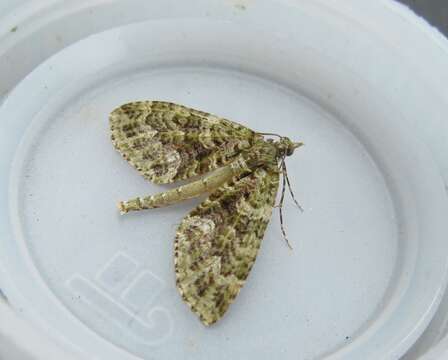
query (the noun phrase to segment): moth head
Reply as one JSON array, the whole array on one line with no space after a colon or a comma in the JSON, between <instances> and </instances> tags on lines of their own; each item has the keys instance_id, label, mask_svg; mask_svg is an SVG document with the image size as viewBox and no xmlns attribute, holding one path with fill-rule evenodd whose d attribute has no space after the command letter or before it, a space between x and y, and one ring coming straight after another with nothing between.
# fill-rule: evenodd
<instances>
[{"instance_id":1,"label":"moth head","mask_svg":"<svg viewBox=\"0 0 448 360\"><path fill-rule=\"evenodd\" d=\"M291 141L288 137L281 137L279 141L276 144L277 150L280 157L290 156L294 153L295 149L296 149L303 145L303 143L301 142L295 142Z\"/></svg>"}]
</instances>

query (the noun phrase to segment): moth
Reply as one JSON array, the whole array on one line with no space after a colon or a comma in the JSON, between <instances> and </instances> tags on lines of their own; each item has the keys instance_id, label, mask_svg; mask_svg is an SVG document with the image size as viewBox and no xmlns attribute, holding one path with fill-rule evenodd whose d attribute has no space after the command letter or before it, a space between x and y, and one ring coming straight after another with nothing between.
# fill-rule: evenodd
<instances>
[{"instance_id":1,"label":"moth","mask_svg":"<svg viewBox=\"0 0 448 360\"><path fill-rule=\"evenodd\" d=\"M174 248L174 259L176 284L182 298L205 325L212 325L224 315L242 287L254 263L274 206L279 186L280 175L283 174L283 188L280 204L280 219L282 224L282 206L286 182L295 201L286 173L285 158L291 155L302 143L292 142L289 138L279 136L277 141L264 138L275 134L256 132L235 122L177 104L160 101L142 101L121 105L110 114L111 142L121 154L144 178L157 184L165 184L188 179L194 179L189 183L161 193L119 202L118 207L122 214L134 211L163 207L208 193L209 197L188 214L181 222L176 233Z\"/></svg>"}]
</instances>

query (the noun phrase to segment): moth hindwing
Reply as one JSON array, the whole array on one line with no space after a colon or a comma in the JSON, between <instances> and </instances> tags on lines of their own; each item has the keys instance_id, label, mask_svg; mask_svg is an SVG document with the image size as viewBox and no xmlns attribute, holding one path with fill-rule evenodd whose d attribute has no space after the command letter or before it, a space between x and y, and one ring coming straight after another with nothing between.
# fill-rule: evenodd
<instances>
[{"instance_id":1,"label":"moth hindwing","mask_svg":"<svg viewBox=\"0 0 448 360\"><path fill-rule=\"evenodd\" d=\"M300 143L294 143L285 137L280 137L279 141L265 140L262 135L234 122L197 110L176 104L158 101L145 101L126 104L114 110L110 116L111 136L113 144L126 160L130 163L146 178L156 183L168 183L201 175L205 176L188 184L156 195L141 197L118 203L121 213L170 205L206 193L210 194L208 198L183 219L176 233L174 256L175 262L176 285L183 299L198 316L205 325L213 324L223 316L243 285L254 263L275 202L279 181L280 169L285 169L284 159L293 153Z\"/></svg>"}]
</instances>

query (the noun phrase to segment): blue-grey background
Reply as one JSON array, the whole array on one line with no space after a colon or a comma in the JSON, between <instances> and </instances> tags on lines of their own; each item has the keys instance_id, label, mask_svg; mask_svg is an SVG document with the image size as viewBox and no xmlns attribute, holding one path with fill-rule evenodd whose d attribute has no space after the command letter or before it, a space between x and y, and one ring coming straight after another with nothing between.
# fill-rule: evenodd
<instances>
[{"instance_id":1,"label":"blue-grey background","mask_svg":"<svg viewBox=\"0 0 448 360\"><path fill-rule=\"evenodd\" d=\"M417 14L423 17L430 23L437 28L446 35L448 36L448 0L397 0L400 2L408 6L414 10Z\"/></svg>"}]
</instances>

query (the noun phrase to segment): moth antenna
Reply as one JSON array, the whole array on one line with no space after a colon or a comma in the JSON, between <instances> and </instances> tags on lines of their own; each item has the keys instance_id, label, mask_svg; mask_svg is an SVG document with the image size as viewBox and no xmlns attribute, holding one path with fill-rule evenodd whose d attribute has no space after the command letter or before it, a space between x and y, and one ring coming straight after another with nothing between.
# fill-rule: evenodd
<instances>
[{"instance_id":1,"label":"moth antenna","mask_svg":"<svg viewBox=\"0 0 448 360\"><path fill-rule=\"evenodd\" d=\"M278 163L278 168L279 172L283 177L284 171L283 166L281 161L279 165ZM285 187L284 180L283 178L282 190L282 194L281 199L285 198L284 197L284 195ZM281 204L280 201L278 204L273 206L273 208L280 208Z\"/></svg>"},{"instance_id":2,"label":"moth antenna","mask_svg":"<svg viewBox=\"0 0 448 360\"><path fill-rule=\"evenodd\" d=\"M287 246L292 250L293 249L287 237L286 232L284 227L283 218L283 205L285 193L286 183L286 179L284 173L282 177L283 178L282 183L282 192L279 205L279 210L280 224L283 237L286 242Z\"/></svg>"},{"instance_id":3,"label":"moth antenna","mask_svg":"<svg viewBox=\"0 0 448 360\"><path fill-rule=\"evenodd\" d=\"M301 212L305 212L303 208L296 199L291 186L288 175L287 170L286 164L284 158L282 162L283 175L286 179L287 184L289 192L294 202Z\"/></svg>"},{"instance_id":4,"label":"moth antenna","mask_svg":"<svg viewBox=\"0 0 448 360\"><path fill-rule=\"evenodd\" d=\"M257 134L265 136L276 136L280 138L282 138L282 136L278 134L272 133L267 133L257 132Z\"/></svg>"}]
</instances>

